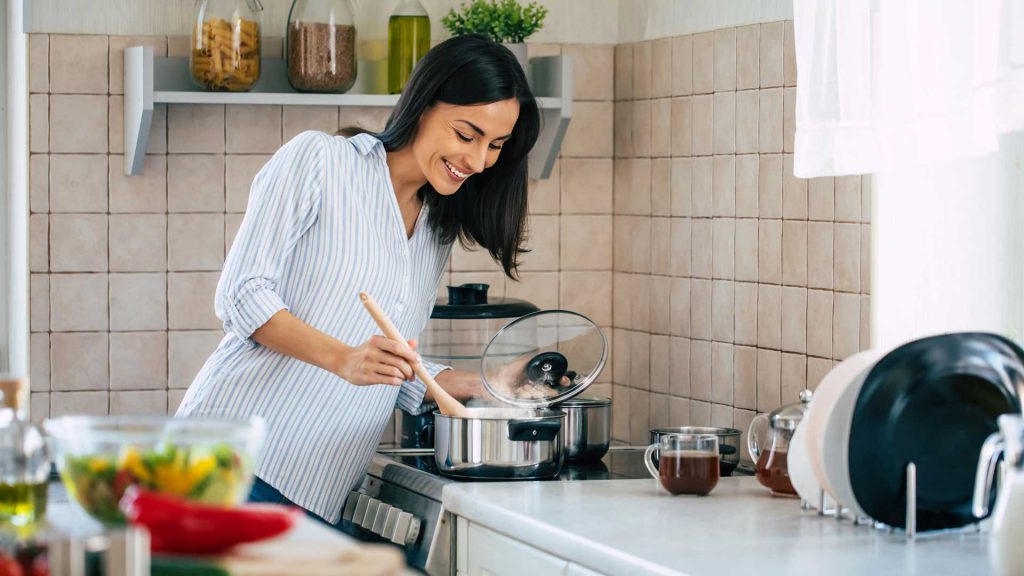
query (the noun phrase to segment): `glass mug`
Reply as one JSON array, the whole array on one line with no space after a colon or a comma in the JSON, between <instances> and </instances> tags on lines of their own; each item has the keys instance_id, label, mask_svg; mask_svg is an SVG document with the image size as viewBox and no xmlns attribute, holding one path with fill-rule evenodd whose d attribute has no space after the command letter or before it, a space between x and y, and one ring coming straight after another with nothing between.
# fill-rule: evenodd
<instances>
[{"instance_id":1,"label":"glass mug","mask_svg":"<svg viewBox=\"0 0 1024 576\"><path fill-rule=\"evenodd\" d=\"M661 436L659 442L648 446L645 452L644 461L652 477L660 480L662 486L672 494L684 494L705 495L711 492L717 485L720 477L718 439L716 435L693 434L669 434ZM659 451L658 465L655 469L651 456L654 451Z\"/></svg>"}]
</instances>

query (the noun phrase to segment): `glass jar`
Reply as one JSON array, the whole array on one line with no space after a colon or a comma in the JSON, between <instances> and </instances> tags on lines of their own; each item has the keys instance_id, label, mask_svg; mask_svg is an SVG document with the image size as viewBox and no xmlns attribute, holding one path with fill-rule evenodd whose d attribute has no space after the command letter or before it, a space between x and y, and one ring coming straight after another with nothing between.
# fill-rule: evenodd
<instances>
[{"instance_id":1,"label":"glass jar","mask_svg":"<svg viewBox=\"0 0 1024 576\"><path fill-rule=\"evenodd\" d=\"M195 0L190 57L190 69L193 80L198 86L207 90L241 92L250 90L260 78L261 62L260 49L261 41L260 18L263 7L259 0Z\"/></svg>"},{"instance_id":2,"label":"glass jar","mask_svg":"<svg viewBox=\"0 0 1024 576\"><path fill-rule=\"evenodd\" d=\"M430 24L428 14L422 5L418 0L402 0L389 18L388 33L388 91L392 94L401 93L415 65L426 53L430 48Z\"/></svg>"},{"instance_id":3,"label":"glass jar","mask_svg":"<svg viewBox=\"0 0 1024 576\"><path fill-rule=\"evenodd\" d=\"M356 48L356 32L354 24L353 9L350 0L293 0L289 15L286 41L288 81L298 91L339 93L348 91L355 82L357 71Z\"/></svg>"}]
</instances>

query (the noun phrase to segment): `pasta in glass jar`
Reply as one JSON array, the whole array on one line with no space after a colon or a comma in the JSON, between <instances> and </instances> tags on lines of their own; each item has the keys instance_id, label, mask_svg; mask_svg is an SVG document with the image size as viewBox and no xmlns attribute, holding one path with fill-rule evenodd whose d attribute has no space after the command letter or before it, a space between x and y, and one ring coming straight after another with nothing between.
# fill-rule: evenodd
<instances>
[{"instance_id":1,"label":"pasta in glass jar","mask_svg":"<svg viewBox=\"0 0 1024 576\"><path fill-rule=\"evenodd\" d=\"M189 62L192 79L199 87L213 91L229 91L240 92L250 90L259 79L261 66L260 47L261 42L260 17L262 6L258 0L196 0Z\"/></svg>"}]
</instances>

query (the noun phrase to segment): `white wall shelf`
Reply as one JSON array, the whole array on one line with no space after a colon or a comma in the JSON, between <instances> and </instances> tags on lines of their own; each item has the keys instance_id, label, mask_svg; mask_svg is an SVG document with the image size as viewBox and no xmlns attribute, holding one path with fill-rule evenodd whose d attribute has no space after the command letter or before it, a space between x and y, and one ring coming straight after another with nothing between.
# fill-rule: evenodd
<instances>
[{"instance_id":1,"label":"white wall shelf","mask_svg":"<svg viewBox=\"0 0 1024 576\"><path fill-rule=\"evenodd\" d=\"M239 93L203 91L193 84L190 77L187 58L154 58L152 46L136 46L125 49L124 118L125 141L124 164L126 176L141 174L155 104L288 105L379 107L392 107L398 102L399 95L361 94L318 94L297 92L287 83L285 61L280 59L263 59L261 78L251 91ZM530 175L534 178L544 179L549 177L570 120L572 103L572 61L566 56L532 58L529 63L529 77L541 111L542 127L537 143L530 155Z\"/></svg>"}]
</instances>

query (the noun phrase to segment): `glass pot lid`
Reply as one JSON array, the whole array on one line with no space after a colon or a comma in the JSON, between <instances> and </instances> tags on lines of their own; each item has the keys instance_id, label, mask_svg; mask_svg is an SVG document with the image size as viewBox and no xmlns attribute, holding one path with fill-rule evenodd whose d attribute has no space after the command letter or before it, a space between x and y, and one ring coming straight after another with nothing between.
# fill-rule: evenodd
<instances>
[{"instance_id":1,"label":"glass pot lid","mask_svg":"<svg viewBox=\"0 0 1024 576\"><path fill-rule=\"evenodd\" d=\"M482 380L489 393L504 402L521 407L544 407L564 401L582 392L599 376L605 365L607 356L607 340L598 326L585 316L574 312L562 310L548 310L528 314L509 323L491 339L484 351L481 363Z\"/></svg>"},{"instance_id":2,"label":"glass pot lid","mask_svg":"<svg viewBox=\"0 0 1024 576\"><path fill-rule=\"evenodd\" d=\"M794 430L806 414L808 406L813 394L810 390L806 390L801 391L797 402L785 405L771 412L768 417L772 429L790 430Z\"/></svg>"}]
</instances>

